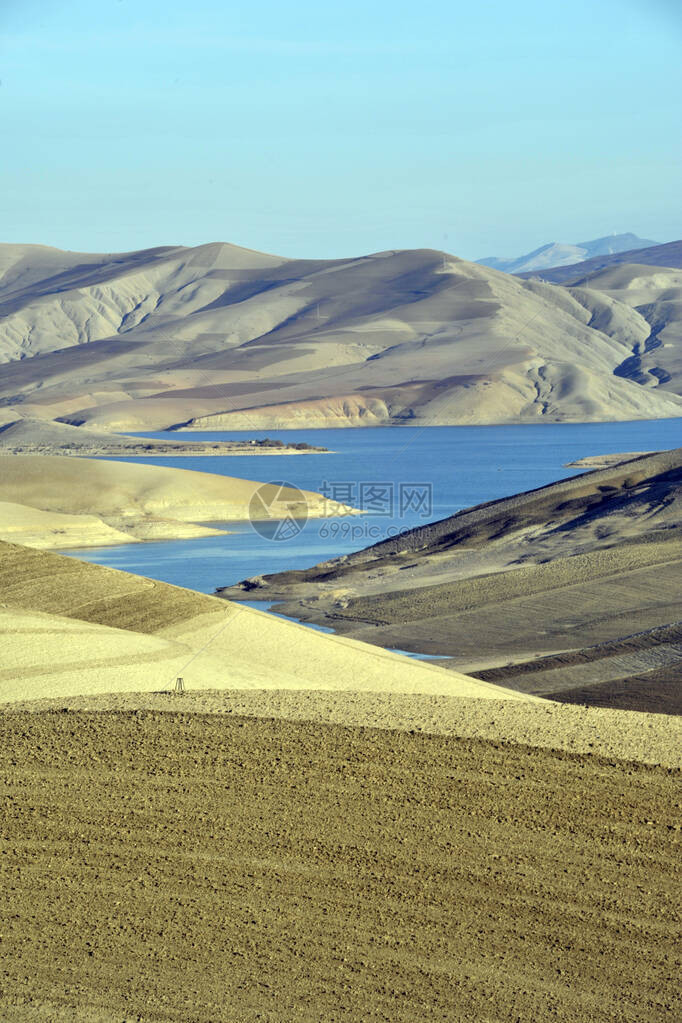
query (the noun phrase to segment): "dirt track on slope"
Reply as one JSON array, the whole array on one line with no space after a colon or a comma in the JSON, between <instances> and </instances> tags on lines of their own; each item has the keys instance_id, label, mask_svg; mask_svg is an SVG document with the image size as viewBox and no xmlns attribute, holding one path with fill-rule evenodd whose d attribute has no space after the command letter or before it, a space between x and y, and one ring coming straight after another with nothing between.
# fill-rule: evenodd
<instances>
[{"instance_id":1,"label":"dirt track on slope","mask_svg":"<svg viewBox=\"0 0 682 1023\"><path fill-rule=\"evenodd\" d=\"M595 707L642 711L671 715L682 715L682 623L678 622L669 626L637 634L613 643L605 643L592 647L476 673L482 679L513 688L519 680L523 690L565 703L586 704Z\"/></svg>"},{"instance_id":2,"label":"dirt track on slope","mask_svg":"<svg viewBox=\"0 0 682 1023\"><path fill-rule=\"evenodd\" d=\"M674 894L680 772L614 760L550 752L507 744L341 726L181 713L96 713L66 712L0 715L0 766L4 807L0 933L3 1021L147 1021L185 1023L380 1021L599 1021L674 1020L677 1009L675 940L681 911Z\"/></svg>"}]
</instances>

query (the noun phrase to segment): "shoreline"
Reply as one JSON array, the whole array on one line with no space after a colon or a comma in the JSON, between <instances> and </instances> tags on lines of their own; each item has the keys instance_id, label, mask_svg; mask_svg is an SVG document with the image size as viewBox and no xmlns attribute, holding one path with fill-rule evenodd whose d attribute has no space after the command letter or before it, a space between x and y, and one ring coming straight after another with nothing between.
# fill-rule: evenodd
<instances>
[{"instance_id":1,"label":"shoreline","mask_svg":"<svg viewBox=\"0 0 682 1023\"><path fill-rule=\"evenodd\" d=\"M280 483L261 481L190 469L120 460L69 458L62 456L18 455L5 458L0 464L3 485L0 500L0 538L40 549L76 550L97 547L111 547L152 540L188 540L231 533L230 525L259 519L279 521L317 519L358 514L357 510L341 503L332 504L321 494Z\"/></svg>"},{"instance_id":2,"label":"shoreline","mask_svg":"<svg viewBox=\"0 0 682 1023\"><path fill-rule=\"evenodd\" d=\"M651 449L647 451L639 451L587 456L564 463L564 467L569 468L577 468L594 469L609 468L618 465L619 463L645 457L657 453Z\"/></svg>"},{"instance_id":3,"label":"shoreline","mask_svg":"<svg viewBox=\"0 0 682 1023\"><path fill-rule=\"evenodd\" d=\"M222 439L194 440L147 436L144 430L140 433L97 430L56 420L44 420L36 418L22 418L3 420L0 411L0 454L29 455L61 455L87 457L145 457L168 456L172 457L229 455L282 454L288 455L330 453L326 447L299 441L287 442L264 435L240 439Z\"/></svg>"},{"instance_id":4,"label":"shoreline","mask_svg":"<svg viewBox=\"0 0 682 1023\"><path fill-rule=\"evenodd\" d=\"M247 442L197 442L184 444L179 441L176 447L172 442L162 441L128 445L127 444L103 443L99 445L55 444L25 444L3 445L0 436L0 456L26 455L35 456L56 455L70 457L102 457L106 458L127 457L188 457L282 455L290 456L316 454L334 454L329 449L318 447L297 448L287 444L282 446L251 444Z\"/></svg>"}]
</instances>

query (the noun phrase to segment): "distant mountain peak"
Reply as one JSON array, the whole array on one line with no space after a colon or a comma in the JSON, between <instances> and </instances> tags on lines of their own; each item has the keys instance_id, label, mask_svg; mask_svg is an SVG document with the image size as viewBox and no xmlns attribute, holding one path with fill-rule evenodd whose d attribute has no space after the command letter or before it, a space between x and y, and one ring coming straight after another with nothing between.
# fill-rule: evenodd
<instances>
[{"instance_id":1,"label":"distant mountain peak","mask_svg":"<svg viewBox=\"0 0 682 1023\"><path fill-rule=\"evenodd\" d=\"M587 241L572 243L551 242L521 256L512 258L486 257L477 261L479 264L509 273L520 273L570 265L601 255L607 255L658 245L656 241L641 238L632 233L623 233L610 235Z\"/></svg>"}]
</instances>

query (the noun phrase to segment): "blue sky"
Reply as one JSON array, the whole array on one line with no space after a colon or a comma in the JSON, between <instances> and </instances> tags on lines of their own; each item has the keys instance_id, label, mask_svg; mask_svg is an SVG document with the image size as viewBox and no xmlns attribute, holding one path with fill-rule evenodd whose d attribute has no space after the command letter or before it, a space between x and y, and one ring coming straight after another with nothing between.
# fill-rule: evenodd
<instances>
[{"instance_id":1,"label":"blue sky","mask_svg":"<svg viewBox=\"0 0 682 1023\"><path fill-rule=\"evenodd\" d=\"M674 0L579 0L563 6L534 1L478 3L350 0L337 4L164 0L0 0L1 240L34 242L90 251L114 251L163 244L221 240L287 255L331 257L402 247L440 247L466 258L519 254L549 240L578 241L625 230L661 241L682 237L680 117L682 10Z\"/></svg>"}]
</instances>

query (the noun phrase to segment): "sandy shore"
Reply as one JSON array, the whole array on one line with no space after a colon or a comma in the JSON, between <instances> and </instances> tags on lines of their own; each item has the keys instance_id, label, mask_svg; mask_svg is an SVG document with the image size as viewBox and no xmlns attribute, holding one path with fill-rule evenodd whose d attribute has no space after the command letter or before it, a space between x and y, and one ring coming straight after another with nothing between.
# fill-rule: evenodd
<instances>
[{"instance_id":1,"label":"sandy shore","mask_svg":"<svg viewBox=\"0 0 682 1023\"><path fill-rule=\"evenodd\" d=\"M288 444L265 437L257 440L231 441L195 441L160 439L102 432L55 421L30 418L15 419L11 414L7 422L3 422L0 410L0 455L65 455L85 457L137 457L177 457L229 455L234 456L281 454L292 455L329 453L327 449L302 443Z\"/></svg>"},{"instance_id":2,"label":"sandy shore","mask_svg":"<svg viewBox=\"0 0 682 1023\"><path fill-rule=\"evenodd\" d=\"M223 531L207 523L245 521L251 518L302 519L352 514L354 509L328 501L321 494L273 484L182 469L94 459L36 455L11 455L1 460L0 537L36 547L58 549L119 544L152 539L175 539L214 535Z\"/></svg>"},{"instance_id":3,"label":"sandy shore","mask_svg":"<svg viewBox=\"0 0 682 1023\"><path fill-rule=\"evenodd\" d=\"M617 465L621 462L654 454L654 452L648 451L639 451L637 452L628 452L588 456L566 463L564 467L572 467L596 469L608 468Z\"/></svg>"}]
</instances>

